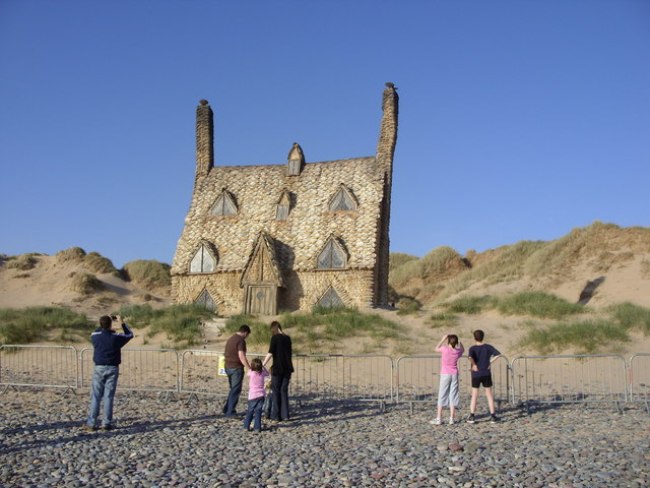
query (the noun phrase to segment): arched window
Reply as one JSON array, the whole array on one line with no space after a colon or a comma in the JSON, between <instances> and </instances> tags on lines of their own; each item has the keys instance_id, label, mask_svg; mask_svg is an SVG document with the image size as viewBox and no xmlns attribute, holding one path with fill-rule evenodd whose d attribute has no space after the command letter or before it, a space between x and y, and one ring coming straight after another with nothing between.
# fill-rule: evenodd
<instances>
[{"instance_id":1,"label":"arched window","mask_svg":"<svg viewBox=\"0 0 650 488\"><path fill-rule=\"evenodd\" d=\"M316 305L326 308L334 308L343 307L344 303L336 292L333 287L330 286L328 289L318 301Z\"/></svg>"},{"instance_id":2,"label":"arched window","mask_svg":"<svg viewBox=\"0 0 650 488\"><path fill-rule=\"evenodd\" d=\"M350 190L343 185L339 189L329 202L329 211L333 212L340 211L345 211L356 210L358 205L353 195Z\"/></svg>"},{"instance_id":3,"label":"arched window","mask_svg":"<svg viewBox=\"0 0 650 488\"><path fill-rule=\"evenodd\" d=\"M214 311L216 309L216 305L212 297L208 291L205 288L200 294L194 301L194 304L206 307L206 309Z\"/></svg>"},{"instance_id":4,"label":"arched window","mask_svg":"<svg viewBox=\"0 0 650 488\"><path fill-rule=\"evenodd\" d=\"M346 267L347 263L347 258L346 253L342 246L333 238L330 238L325 245L318 257L317 264L317 269L341 269Z\"/></svg>"},{"instance_id":5,"label":"arched window","mask_svg":"<svg viewBox=\"0 0 650 488\"><path fill-rule=\"evenodd\" d=\"M207 273L214 272L216 267L217 262L216 257L210 249L205 244L201 244L200 247L195 254L190 263L190 273Z\"/></svg>"},{"instance_id":6,"label":"arched window","mask_svg":"<svg viewBox=\"0 0 650 488\"><path fill-rule=\"evenodd\" d=\"M210 210L210 215L217 216L224 216L235 215L239 212L233 195L231 193L224 189L221 194L217 199L214 204Z\"/></svg>"},{"instance_id":7,"label":"arched window","mask_svg":"<svg viewBox=\"0 0 650 488\"><path fill-rule=\"evenodd\" d=\"M290 210L291 200L289 192L284 191L281 196L277 204L276 209L276 220L282 221L287 220Z\"/></svg>"}]
</instances>

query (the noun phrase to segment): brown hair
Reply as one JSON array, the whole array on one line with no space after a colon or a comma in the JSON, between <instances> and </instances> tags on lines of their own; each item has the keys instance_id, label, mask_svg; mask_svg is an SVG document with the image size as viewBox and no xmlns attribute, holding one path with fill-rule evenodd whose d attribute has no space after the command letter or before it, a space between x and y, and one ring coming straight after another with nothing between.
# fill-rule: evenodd
<instances>
[{"instance_id":1,"label":"brown hair","mask_svg":"<svg viewBox=\"0 0 650 488\"><path fill-rule=\"evenodd\" d=\"M449 346L455 349L458 344L458 336L453 334L449 334L447 338Z\"/></svg>"},{"instance_id":2,"label":"brown hair","mask_svg":"<svg viewBox=\"0 0 650 488\"><path fill-rule=\"evenodd\" d=\"M263 370L263 365L262 360L258 357L256 357L252 359L250 363L252 372L253 371L260 372Z\"/></svg>"},{"instance_id":3,"label":"brown hair","mask_svg":"<svg viewBox=\"0 0 650 488\"><path fill-rule=\"evenodd\" d=\"M270 323L270 328L272 335L275 335L279 333L282 333L282 328L279 322L278 321L274 321Z\"/></svg>"},{"instance_id":4,"label":"brown hair","mask_svg":"<svg viewBox=\"0 0 650 488\"><path fill-rule=\"evenodd\" d=\"M479 342L483 342L484 336L484 332L481 330L475 330L473 333L473 334L475 341Z\"/></svg>"}]
</instances>

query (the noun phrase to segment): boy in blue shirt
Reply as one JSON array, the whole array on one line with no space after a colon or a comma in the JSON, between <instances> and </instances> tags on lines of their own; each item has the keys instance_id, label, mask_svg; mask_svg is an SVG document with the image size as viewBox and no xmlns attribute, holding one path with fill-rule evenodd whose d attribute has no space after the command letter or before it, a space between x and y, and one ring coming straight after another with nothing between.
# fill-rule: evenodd
<instances>
[{"instance_id":1,"label":"boy in blue shirt","mask_svg":"<svg viewBox=\"0 0 650 488\"><path fill-rule=\"evenodd\" d=\"M495 414L495 404L492 389L492 380L490 368L491 363L498 358L501 354L498 350L491 345L483 343L485 333L481 330L477 330L473 333L475 344L469 348L468 354L471 364L472 388L470 407L470 414L467 422L472 424L475 423L475 413L479 388L481 385L484 387L490 414L490 420L493 424L499 420Z\"/></svg>"}]
</instances>

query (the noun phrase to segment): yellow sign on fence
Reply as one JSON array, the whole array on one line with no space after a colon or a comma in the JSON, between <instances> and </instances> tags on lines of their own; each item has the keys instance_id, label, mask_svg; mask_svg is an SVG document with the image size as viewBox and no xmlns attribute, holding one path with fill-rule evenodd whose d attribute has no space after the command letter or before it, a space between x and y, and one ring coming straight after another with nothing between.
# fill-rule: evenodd
<instances>
[{"instance_id":1,"label":"yellow sign on fence","mask_svg":"<svg viewBox=\"0 0 650 488\"><path fill-rule=\"evenodd\" d=\"M218 375L221 376L227 376L225 369L225 356L220 355L218 361Z\"/></svg>"}]
</instances>

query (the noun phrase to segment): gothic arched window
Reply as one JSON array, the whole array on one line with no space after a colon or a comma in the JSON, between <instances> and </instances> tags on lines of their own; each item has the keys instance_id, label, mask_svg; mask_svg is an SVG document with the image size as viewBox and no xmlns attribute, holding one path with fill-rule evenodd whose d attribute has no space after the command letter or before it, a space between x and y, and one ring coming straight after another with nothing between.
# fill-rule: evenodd
<instances>
[{"instance_id":1,"label":"gothic arched window","mask_svg":"<svg viewBox=\"0 0 650 488\"><path fill-rule=\"evenodd\" d=\"M210 249L205 244L201 244L199 248L193 257L190 263L190 273L207 273L214 272L216 267L217 261L216 257Z\"/></svg>"},{"instance_id":2,"label":"gothic arched window","mask_svg":"<svg viewBox=\"0 0 650 488\"><path fill-rule=\"evenodd\" d=\"M233 195L231 193L224 189L217 199L214 204L210 210L210 215L217 216L226 216L235 215L239 212Z\"/></svg>"},{"instance_id":3,"label":"gothic arched window","mask_svg":"<svg viewBox=\"0 0 650 488\"><path fill-rule=\"evenodd\" d=\"M341 269L346 267L347 263L347 258L346 253L342 246L334 238L330 238L319 255L317 261L317 269Z\"/></svg>"},{"instance_id":4,"label":"gothic arched window","mask_svg":"<svg viewBox=\"0 0 650 488\"><path fill-rule=\"evenodd\" d=\"M343 307L344 303L336 292L333 287L330 286L328 289L318 301L316 305L326 308L332 308Z\"/></svg>"},{"instance_id":5,"label":"gothic arched window","mask_svg":"<svg viewBox=\"0 0 650 488\"><path fill-rule=\"evenodd\" d=\"M358 205L353 195L350 190L343 185L341 185L339 189L336 193L331 199L329 203L329 211L333 212L340 211L350 211L356 210Z\"/></svg>"}]
</instances>

